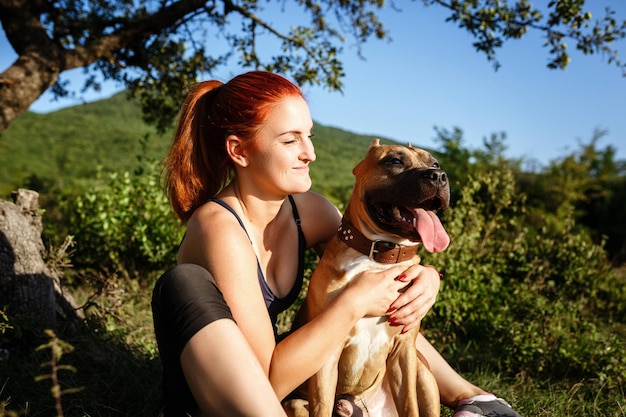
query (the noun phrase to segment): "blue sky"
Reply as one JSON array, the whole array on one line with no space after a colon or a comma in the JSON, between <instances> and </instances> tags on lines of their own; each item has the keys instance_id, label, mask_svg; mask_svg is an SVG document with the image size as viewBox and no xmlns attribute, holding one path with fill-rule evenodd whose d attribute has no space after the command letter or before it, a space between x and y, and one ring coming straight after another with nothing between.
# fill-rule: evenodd
<instances>
[{"instance_id":1,"label":"blue sky","mask_svg":"<svg viewBox=\"0 0 626 417\"><path fill-rule=\"evenodd\" d=\"M626 79L617 67L609 65L601 55L584 56L571 49L572 62L566 71L550 70L545 66L550 56L538 34L531 34L519 41L509 41L497 54L502 67L497 72L484 55L473 50L471 37L450 23L443 22L446 16L440 7L426 8L420 2L403 5L401 11L387 9L380 15L391 33L393 42L371 40L363 48L364 61L358 57L354 48L347 44L342 55L346 74L343 93L331 93L320 87L304 87L314 120L320 123L374 136L378 135L427 147L436 147L434 127L449 129L459 126L464 132L465 147L481 148L483 139L493 133L506 132L507 156L524 159L531 166L534 162L542 165L580 149L580 143L588 143L596 128L609 132L597 143L601 149L609 145L617 148L617 159L626 159ZM52 102L49 94L44 94L30 109L37 112L47 112L81 102L69 99ZM605 0L593 0L593 17L601 17L605 4L618 11L618 20L626 20L626 3ZM0 41L0 72L16 58L1 32ZM107 97L123 87L108 83L102 93L82 95L86 101ZM231 65L213 76L224 81L241 70ZM293 15L275 12L269 17L287 22ZM70 79L81 79L81 70L75 70L64 75ZM626 40L621 40L621 60L626 60Z\"/></svg>"}]
</instances>

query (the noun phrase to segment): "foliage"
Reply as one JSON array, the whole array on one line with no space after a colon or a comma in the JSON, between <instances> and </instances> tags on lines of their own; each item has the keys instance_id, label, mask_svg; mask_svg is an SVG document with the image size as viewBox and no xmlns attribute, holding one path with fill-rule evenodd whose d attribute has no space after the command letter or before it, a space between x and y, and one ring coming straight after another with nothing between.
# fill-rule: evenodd
<instances>
[{"instance_id":1,"label":"foliage","mask_svg":"<svg viewBox=\"0 0 626 417\"><path fill-rule=\"evenodd\" d=\"M436 141L440 143L440 149L437 153L451 180L453 199L457 199L459 193L466 185L470 177L493 176L503 168L510 169L514 175L516 190L527 197L526 218L533 228L540 228L548 217L553 227L563 228L564 223L558 220L569 218L579 227L587 227L595 244L604 246L614 265L619 266L626 260L626 212L622 209L626 201L626 161L615 160L616 150L611 146L599 150L597 146L605 131L596 131L588 143L581 143L580 149L552 162L537 172L528 172L521 169L524 160L513 160L505 157L506 145L506 133L493 134L483 140L484 149L469 149L463 145L463 131L457 127L451 130L436 127Z\"/></svg>"},{"instance_id":2,"label":"foliage","mask_svg":"<svg viewBox=\"0 0 626 417\"><path fill-rule=\"evenodd\" d=\"M159 170L157 164L151 163L147 172L132 174L128 172L109 174L96 187L77 196L71 193L62 197L60 208L66 219L65 223L66 231L59 230L55 233L65 233L75 237L75 252L72 263L78 268L93 268L111 272L160 270L175 264L176 250L183 232L169 205L168 201L159 184Z\"/></svg>"},{"instance_id":3,"label":"foliage","mask_svg":"<svg viewBox=\"0 0 626 417\"><path fill-rule=\"evenodd\" d=\"M9 322L5 311L7 306L3 306L0 310L0 335L2 335L9 330L13 328L12 327Z\"/></svg>"},{"instance_id":4,"label":"foliage","mask_svg":"<svg viewBox=\"0 0 626 417\"><path fill-rule=\"evenodd\" d=\"M473 44L477 51L484 52L497 69L500 65L494 52L503 45L506 40L522 38L531 28L543 32L552 57L547 66L552 69L565 69L570 63L567 40L573 40L577 50L587 54L600 53L606 55L609 62L621 68L626 77L626 63L619 59L617 50L611 48L612 41L626 37L626 20L620 24L616 19L614 10L607 9L605 16L593 23L592 13L584 10L585 0L560 0L547 2L547 11L537 7L527 0L517 1L510 5L506 2L489 0L473 1L422 0L427 5L438 4L450 9L452 13L448 19L467 31L477 40Z\"/></svg>"},{"instance_id":5,"label":"foliage","mask_svg":"<svg viewBox=\"0 0 626 417\"><path fill-rule=\"evenodd\" d=\"M596 243L603 243L609 256L615 265L619 265L626 261L626 213L623 209L626 199L626 161L615 161L615 149L610 146L598 150L597 143L606 133L602 131L596 131L588 143L582 144L580 149L558 160L553 161L540 175L529 173L519 175L520 186L528 196L529 206L537 218L548 216L558 218L571 217L579 224L587 227Z\"/></svg>"},{"instance_id":6,"label":"foliage","mask_svg":"<svg viewBox=\"0 0 626 417\"><path fill-rule=\"evenodd\" d=\"M470 179L461 192L460 201L445 214L446 226L453 242L445 253L427 256L427 263L438 264L445 276L439 300L427 322L429 333L444 345L448 354L475 363L490 363L496 370L513 374L521 372L538 378L573 379L591 378L599 380L611 387L623 386L626 381L626 358L615 354L623 344L626 329L621 318L626 312L626 293L623 288L623 277L613 271L601 247L593 243L586 232L576 228L572 217L544 219L545 223L535 228L528 219L524 195L517 192L512 170L491 166L490 174Z\"/></svg>"},{"instance_id":7,"label":"foliage","mask_svg":"<svg viewBox=\"0 0 626 417\"><path fill-rule=\"evenodd\" d=\"M378 15L386 7L394 7L379 0L296 2L269 2L224 0L208 3L204 1L162 1L102 0L95 2L84 0L0 0L0 20L7 38L20 58L0 76L0 109L5 109L0 120L1 132L49 87L57 97L71 94L61 73L74 68L84 68L87 75L83 89L99 89L102 80L113 80L126 87L139 102L146 120L155 123L160 132L166 130L175 116L187 86L235 59L240 67L270 70L288 75L300 84L321 84L332 90L341 90L344 73L340 58L345 44L350 41L360 50L363 44L372 39L389 39L389 33ZM626 22L619 23L613 10L608 8L604 17L594 21L583 0L557 0L537 8L526 0L517 0L511 3L489 0L422 0L423 5L446 8L450 13L447 20L470 34L474 46L498 67L496 52L507 40L523 38L529 31L537 31L545 36L550 55L549 68L566 68L570 61L566 41L572 41L578 50L586 54L601 54L626 74L626 64L619 59L612 43L626 36ZM273 21L274 5L292 17L287 22ZM37 76L24 77L25 71Z\"/></svg>"},{"instance_id":8,"label":"foliage","mask_svg":"<svg viewBox=\"0 0 626 417\"><path fill-rule=\"evenodd\" d=\"M40 345L36 349L37 351L47 349L51 351L51 357L50 361L44 362L42 366L50 366L50 373L39 375L34 378L36 382L44 381L50 379L52 383L50 391L55 401L55 409L57 417L63 417L62 397L65 395L79 392L81 388L63 388L60 384L59 373L62 371L76 372L76 368L70 365L59 364L62 358L65 354L74 352L74 347L65 341L60 339L53 330L47 329L45 332L49 339L48 343Z\"/></svg>"}]
</instances>

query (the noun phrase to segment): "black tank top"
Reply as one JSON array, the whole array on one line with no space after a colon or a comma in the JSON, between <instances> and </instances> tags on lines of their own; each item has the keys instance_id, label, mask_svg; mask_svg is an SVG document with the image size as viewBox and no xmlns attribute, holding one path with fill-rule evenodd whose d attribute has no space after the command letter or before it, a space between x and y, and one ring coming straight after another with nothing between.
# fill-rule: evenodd
<instances>
[{"instance_id":1,"label":"black tank top","mask_svg":"<svg viewBox=\"0 0 626 417\"><path fill-rule=\"evenodd\" d=\"M301 223L295 202L290 194L288 197L292 207L293 216L297 226L298 234L298 265L297 276L294 285L288 294L282 298L276 296L269 287L262 271L259 261L257 257L257 270L258 280L263 294L264 300L270 316L274 330L275 336L277 336L277 327L276 323L279 314L289 308L296 300L301 290L303 284L304 270L304 258L306 247L306 243L304 235L301 228ZM218 198L213 198L208 200L219 204L233 214L250 239L250 237L241 219L233 209L228 204Z\"/></svg>"}]
</instances>

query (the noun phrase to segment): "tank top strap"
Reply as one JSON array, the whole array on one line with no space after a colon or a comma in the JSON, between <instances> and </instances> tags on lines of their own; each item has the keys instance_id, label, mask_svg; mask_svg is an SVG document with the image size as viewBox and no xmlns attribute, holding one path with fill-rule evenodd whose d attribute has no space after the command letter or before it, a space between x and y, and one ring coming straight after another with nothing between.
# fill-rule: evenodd
<instances>
[{"instance_id":1,"label":"tank top strap","mask_svg":"<svg viewBox=\"0 0 626 417\"><path fill-rule=\"evenodd\" d=\"M233 215L239 223L242 228L245 232L249 239L251 240L249 235L242 220L231 206L226 203L222 200L217 198L211 198L207 200L218 204L229 211L229 212L233 214Z\"/></svg>"}]
</instances>

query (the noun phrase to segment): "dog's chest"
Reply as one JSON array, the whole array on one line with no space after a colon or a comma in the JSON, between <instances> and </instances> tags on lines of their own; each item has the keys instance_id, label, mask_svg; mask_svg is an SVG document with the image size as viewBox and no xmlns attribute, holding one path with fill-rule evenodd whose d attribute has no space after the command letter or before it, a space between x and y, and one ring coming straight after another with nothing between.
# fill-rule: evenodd
<instances>
[{"instance_id":1,"label":"dog's chest","mask_svg":"<svg viewBox=\"0 0 626 417\"><path fill-rule=\"evenodd\" d=\"M353 328L347 338L344 348L344 358L349 358L342 368L349 374L357 374L373 366L379 370L380 361L384 362L396 335L400 332L400 328L391 327L387 321L387 316L381 317L365 317L360 319ZM346 264L343 280L347 283L364 270L383 270L388 266L373 261L366 256L362 256L352 260Z\"/></svg>"},{"instance_id":2,"label":"dog's chest","mask_svg":"<svg viewBox=\"0 0 626 417\"><path fill-rule=\"evenodd\" d=\"M346 342L344 349L350 353L350 361L355 370L367 368L372 360L377 362L381 359L374 359L379 357L382 352L388 352L392 343L394 335L390 334L391 329L385 317L367 317L359 320L352 330Z\"/></svg>"}]
</instances>

